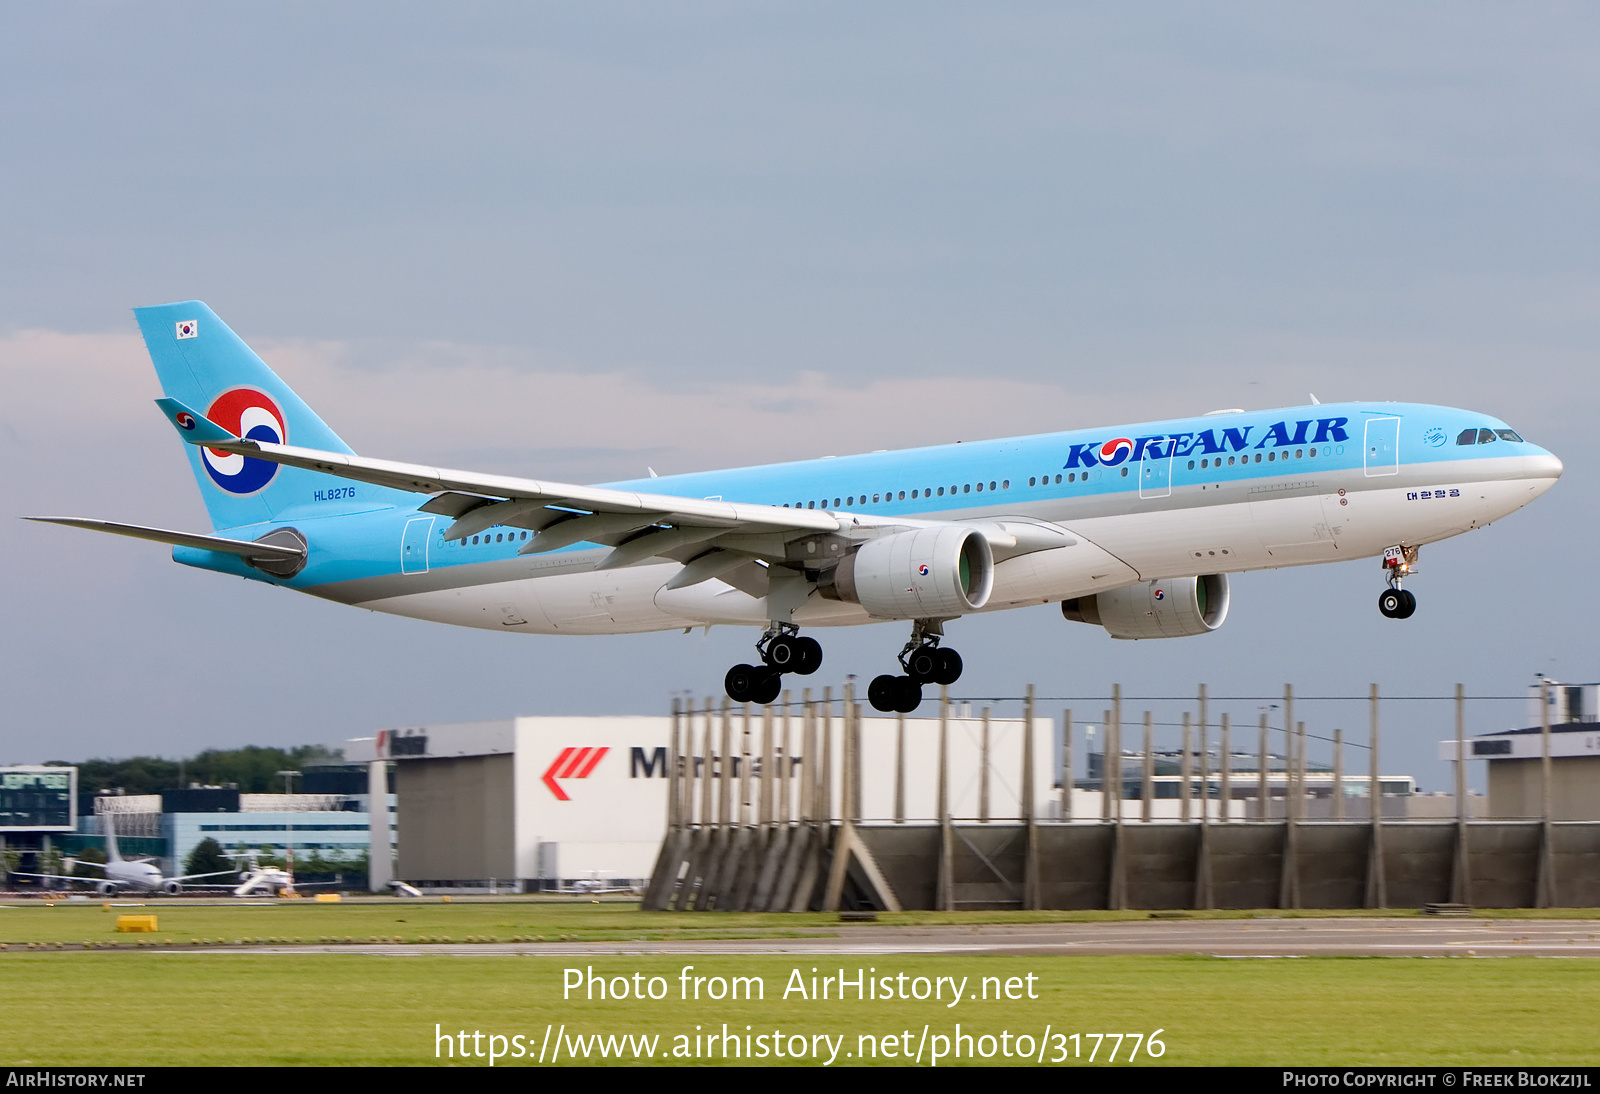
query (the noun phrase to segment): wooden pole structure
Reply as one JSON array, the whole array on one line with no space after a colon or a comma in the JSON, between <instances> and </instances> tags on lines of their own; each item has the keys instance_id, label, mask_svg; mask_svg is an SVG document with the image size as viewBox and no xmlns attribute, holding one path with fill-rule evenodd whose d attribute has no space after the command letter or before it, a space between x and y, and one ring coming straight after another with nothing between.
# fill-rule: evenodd
<instances>
[{"instance_id":1,"label":"wooden pole structure","mask_svg":"<svg viewBox=\"0 0 1600 1094\"><path fill-rule=\"evenodd\" d=\"M990 819L990 799L991 729L990 708L986 706L981 710L981 730L978 816L979 823L988 823Z\"/></svg>"},{"instance_id":2,"label":"wooden pole structure","mask_svg":"<svg viewBox=\"0 0 1600 1094\"><path fill-rule=\"evenodd\" d=\"M1192 771L1191 766L1192 735L1191 716L1190 712L1184 712L1180 753L1180 820L1186 824L1191 818Z\"/></svg>"},{"instance_id":3,"label":"wooden pole structure","mask_svg":"<svg viewBox=\"0 0 1600 1094\"><path fill-rule=\"evenodd\" d=\"M1122 772L1121 753L1121 684L1113 684L1113 709L1108 712L1107 739L1109 763L1102 763L1103 775L1109 771L1107 801L1111 803L1113 822L1109 907L1114 910L1125 909L1127 901L1126 888L1126 869L1121 801Z\"/></svg>"},{"instance_id":4,"label":"wooden pole structure","mask_svg":"<svg viewBox=\"0 0 1600 1094\"><path fill-rule=\"evenodd\" d=\"M1466 755L1464 736L1465 712L1464 686L1458 682L1455 688L1455 726L1456 730L1455 777L1456 817L1455 850L1452 874L1451 899L1454 903L1466 905L1471 903L1471 886L1468 841L1469 837L1465 763Z\"/></svg>"},{"instance_id":5,"label":"wooden pole structure","mask_svg":"<svg viewBox=\"0 0 1600 1094\"><path fill-rule=\"evenodd\" d=\"M1034 765L1034 755L1033 751L1034 735L1035 692L1034 685L1029 684L1025 693L1023 719L1023 731L1022 784L1019 797L1019 803L1023 820L1031 826L1035 820Z\"/></svg>"},{"instance_id":6,"label":"wooden pole structure","mask_svg":"<svg viewBox=\"0 0 1600 1094\"><path fill-rule=\"evenodd\" d=\"M1549 682L1541 677L1540 689L1541 707L1541 763L1540 776L1541 798L1541 833L1536 906L1554 908L1557 904L1552 839L1553 804Z\"/></svg>"},{"instance_id":7,"label":"wooden pole structure","mask_svg":"<svg viewBox=\"0 0 1600 1094\"><path fill-rule=\"evenodd\" d=\"M1141 789L1141 821L1147 823L1152 820L1153 776L1154 772L1152 712L1146 710L1144 714L1144 732Z\"/></svg>"},{"instance_id":8,"label":"wooden pole structure","mask_svg":"<svg viewBox=\"0 0 1600 1094\"><path fill-rule=\"evenodd\" d=\"M1111 735L1114 739L1111 753L1109 774L1114 821L1120 826L1122 820L1122 810L1121 806L1123 785L1122 756L1122 704L1120 683L1113 686L1113 711Z\"/></svg>"},{"instance_id":9,"label":"wooden pole structure","mask_svg":"<svg viewBox=\"0 0 1600 1094\"><path fill-rule=\"evenodd\" d=\"M726 829L732 822L733 784L735 767L732 750L732 712L731 703L725 702L722 709L722 720L720 746L718 761L720 780L717 816L718 824Z\"/></svg>"},{"instance_id":10,"label":"wooden pole structure","mask_svg":"<svg viewBox=\"0 0 1600 1094\"><path fill-rule=\"evenodd\" d=\"M1368 797L1371 826L1371 837L1368 861L1366 900L1366 907L1381 909L1387 906L1385 867L1383 848L1382 801L1379 749L1379 716L1380 702L1378 684L1370 684L1369 792Z\"/></svg>"},{"instance_id":11,"label":"wooden pole structure","mask_svg":"<svg viewBox=\"0 0 1600 1094\"><path fill-rule=\"evenodd\" d=\"M681 733L680 700L674 697L671 708L671 723L670 742L667 768L669 780L668 797L668 832L674 832L682 827L681 793L682 777L679 767L681 751Z\"/></svg>"},{"instance_id":12,"label":"wooden pole structure","mask_svg":"<svg viewBox=\"0 0 1600 1094\"><path fill-rule=\"evenodd\" d=\"M817 788L818 794L817 819L825 824L830 824L833 819L833 779L832 775L833 759L832 690L830 685L823 688L823 696L819 726L821 738L821 763Z\"/></svg>"},{"instance_id":13,"label":"wooden pole structure","mask_svg":"<svg viewBox=\"0 0 1600 1094\"><path fill-rule=\"evenodd\" d=\"M1286 787L1286 820L1298 819L1298 797L1303 788L1297 785L1297 778L1300 770L1295 751L1295 723L1293 715L1293 692L1292 685L1286 684L1284 688L1284 716Z\"/></svg>"},{"instance_id":14,"label":"wooden pole structure","mask_svg":"<svg viewBox=\"0 0 1600 1094\"><path fill-rule=\"evenodd\" d=\"M794 767L792 759L791 716L791 693L785 689L782 698L783 708L781 728L781 758L777 774L780 780L778 784L778 820L786 825L791 819L791 785L794 773Z\"/></svg>"},{"instance_id":15,"label":"wooden pole structure","mask_svg":"<svg viewBox=\"0 0 1600 1094\"><path fill-rule=\"evenodd\" d=\"M776 757L774 735L773 708L769 705L763 708L758 822L762 827L768 827L774 822L775 808L775 765Z\"/></svg>"},{"instance_id":16,"label":"wooden pole structure","mask_svg":"<svg viewBox=\"0 0 1600 1094\"><path fill-rule=\"evenodd\" d=\"M1333 741L1334 761L1333 790L1331 804L1331 815L1334 820L1341 821L1345 818L1344 775L1344 760L1342 736L1342 729L1335 728Z\"/></svg>"},{"instance_id":17,"label":"wooden pole structure","mask_svg":"<svg viewBox=\"0 0 1600 1094\"><path fill-rule=\"evenodd\" d=\"M1259 725L1258 776L1258 797L1257 820L1262 821L1270 820L1270 783L1269 779L1268 714L1261 713Z\"/></svg>"},{"instance_id":18,"label":"wooden pole structure","mask_svg":"<svg viewBox=\"0 0 1600 1094\"><path fill-rule=\"evenodd\" d=\"M1103 712L1103 719L1101 728L1102 748L1102 756L1099 786L1101 797L1102 822L1110 822L1112 818L1111 803L1111 793L1108 774L1109 770L1109 751L1112 733L1112 711L1108 709ZM1092 760L1092 750L1090 756Z\"/></svg>"},{"instance_id":19,"label":"wooden pole structure","mask_svg":"<svg viewBox=\"0 0 1600 1094\"><path fill-rule=\"evenodd\" d=\"M713 736L715 719L712 699L708 697L707 702L701 764L701 801L699 821L700 827L709 827L713 821L713 796L715 792L715 765L713 749ZM730 700L724 699L724 708Z\"/></svg>"},{"instance_id":20,"label":"wooden pole structure","mask_svg":"<svg viewBox=\"0 0 1600 1094\"><path fill-rule=\"evenodd\" d=\"M1063 748L1061 774L1062 800L1062 819L1069 822L1074 819L1073 806L1074 773L1073 752L1074 719L1071 709L1065 709L1063 720Z\"/></svg>"},{"instance_id":21,"label":"wooden pole structure","mask_svg":"<svg viewBox=\"0 0 1600 1094\"><path fill-rule=\"evenodd\" d=\"M1021 778L1020 809L1026 829L1023 906L1026 911L1040 908L1040 882L1038 840L1035 794L1034 751L1035 685L1028 684L1024 701L1022 746L1023 750Z\"/></svg>"},{"instance_id":22,"label":"wooden pole structure","mask_svg":"<svg viewBox=\"0 0 1600 1094\"><path fill-rule=\"evenodd\" d=\"M815 817L816 771L819 761L818 743L816 738L814 713L810 688L804 688L802 694L802 753L797 805L798 819L802 822L808 822Z\"/></svg>"},{"instance_id":23,"label":"wooden pole structure","mask_svg":"<svg viewBox=\"0 0 1600 1094\"><path fill-rule=\"evenodd\" d=\"M1307 746L1308 741L1305 722L1301 721L1296 723L1297 788L1298 792L1295 817L1297 821L1304 821L1308 814L1308 800L1307 785L1308 779Z\"/></svg>"},{"instance_id":24,"label":"wooden pole structure","mask_svg":"<svg viewBox=\"0 0 1600 1094\"><path fill-rule=\"evenodd\" d=\"M1200 685L1200 847L1195 865L1195 905L1207 911L1216 906L1216 902L1211 895L1211 750L1206 738L1205 685Z\"/></svg>"},{"instance_id":25,"label":"wooden pole structure","mask_svg":"<svg viewBox=\"0 0 1600 1094\"><path fill-rule=\"evenodd\" d=\"M1230 733L1231 729L1231 715L1225 712L1221 717L1220 766L1220 819L1224 824L1230 821L1232 796L1231 783L1232 758Z\"/></svg>"},{"instance_id":26,"label":"wooden pole structure","mask_svg":"<svg viewBox=\"0 0 1600 1094\"><path fill-rule=\"evenodd\" d=\"M905 717L904 713L896 713L896 749L893 818L896 823L905 823Z\"/></svg>"},{"instance_id":27,"label":"wooden pole structure","mask_svg":"<svg viewBox=\"0 0 1600 1094\"><path fill-rule=\"evenodd\" d=\"M854 733L852 732L853 684L847 682L844 687L841 734L841 793L840 810L841 822L837 830L823 903L822 910L831 912L839 910L851 852L851 837L855 809L853 789L855 769Z\"/></svg>"},{"instance_id":28,"label":"wooden pole structure","mask_svg":"<svg viewBox=\"0 0 1600 1094\"><path fill-rule=\"evenodd\" d=\"M953 832L951 826L949 794L949 749L948 734L949 706L948 687L941 684L939 706L938 775L937 806L941 835L936 901L940 910L953 911L955 907L953 887Z\"/></svg>"},{"instance_id":29,"label":"wooden pole structure","mask_svg":"<svg viewBox=\"0 0 1600 1094\"><path fill-rule=\"evenodd\" d=\"M854 682L847 684L847 705L849 709L849 730L852 736L851 747L854 758L852 769L851 791L852 805L850 816L853 822L860 822L863 813L862 762L862 721L860 704L854 700Z\"/></svg>"}]
</instances>

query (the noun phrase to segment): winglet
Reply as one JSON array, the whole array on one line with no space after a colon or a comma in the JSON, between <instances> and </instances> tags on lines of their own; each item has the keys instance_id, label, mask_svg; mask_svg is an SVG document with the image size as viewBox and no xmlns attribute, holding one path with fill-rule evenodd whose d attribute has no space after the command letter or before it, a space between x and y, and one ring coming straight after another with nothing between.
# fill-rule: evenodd
<instances>
[{"instance_id":1,"label":"winglet","mask_svg":"<svg viewBox=\"0 0 1600 1094\"><path fill-rule=\"evenodd\" d=\"M155 401L186 442L195 445L210 445L239 442L240 438L177 400L169 398L160 398Z\"/></svg>"}]
</instances>

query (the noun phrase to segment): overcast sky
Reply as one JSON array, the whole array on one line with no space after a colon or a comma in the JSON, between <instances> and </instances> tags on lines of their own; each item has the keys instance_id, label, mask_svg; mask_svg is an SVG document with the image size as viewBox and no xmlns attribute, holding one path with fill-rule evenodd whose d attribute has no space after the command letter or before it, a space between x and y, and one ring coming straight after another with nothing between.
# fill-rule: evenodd
<instances>
[{"instance_id":1,"label":"overcast sky","mask_svg":"<svg viewBox=\"0 0 1600 1094\"><path fill-rule=\"evenodd\" d=\"M969 669L958 693L1102 696L1116 680L1134 695L1277 694L1288 681L1307 694L1444 694L1459 680L1477 695L1519 695L1536 672L1595 681L1595 345L1600 322L1600 12L1590 5L764 4L85 4L0 7L0 627L4 763L338 740L384 725L529 714L662 712L675 692L716 693L728 664L748 659L752 630L610 638L511 637L379 616L173 565L162 547L14 520L24 512L82 515L202 530L208 525L181 451L149 400L160 394L128 309L175 299L205 299L363 454L584 481L1184 415L1344 398L1413 400L1471 407L1502 417L1567 463L1556 490L1490 529L1424 549L1413 620L1382 620L1376 560L1238 576L1229 624L1206 638L1124 644L1041 607L951 625ZM1453 727L1447 705L1391 704L1386 766L1446 788L1433 745ZM897 623L828 634L823 683L889 670L906 628ZM1312 733L1366 732L1360 704L1303 704ZM1472 732L1523 721L1520 703L1474 706ZM1218 704L1253 724L1260 703Z\"/></svg>"}]
</instances>

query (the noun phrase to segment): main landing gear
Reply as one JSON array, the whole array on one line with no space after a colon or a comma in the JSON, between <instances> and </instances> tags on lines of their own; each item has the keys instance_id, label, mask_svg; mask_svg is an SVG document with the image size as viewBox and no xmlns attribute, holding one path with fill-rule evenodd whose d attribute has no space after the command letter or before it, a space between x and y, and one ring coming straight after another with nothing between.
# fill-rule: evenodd
<instances>
[{"instance_id":1,"label":"main landing gear","mask_svg":"<svg viewBox=\"0 0 1600 1094\"><path fill-rule=\"evenodd\" d=\"M941 647L942 621L918 621L914 622L911 638L899 655L899 660L906 673L902 676L880 675L868 687L868 700L875 709L882 712L911 713L921 704L923 685L929 683L941 685L953 684L960 678L963 666L961 656L953 649Z\"/></svg>"},{"instance_id":2,"label":"main landing gear","mask_svg":"<svg viewBox=\"0 0 1600 1094\"><path fill-rule=\"evenodd\" d=\"M797 634L799 629L792 624L773 623L755 645L764 664L757 666L742 664L734 666L725 676L725 691L730 699L738 703L750 702L763 705L769 704L777 699L782 689L782 675L790 672L806 675L813 673L820 667L823 657L822 647L815 639Z\"/></svg>"},{"instance_id":3,"label":"main landing gear","mask_svg":"<svg viewBox=\"0 0 1600 1094\"><path fill-rule=\"evenodd\" d=\"M1379 611L1385 618L1408 619L1416 610L1416 598L1412 593L1402 588L1402 579L1415 571L1419 547L1399 545L1386 549L1382 562L1390 587L1379 596Z\"/></svg>"}]
</instances>

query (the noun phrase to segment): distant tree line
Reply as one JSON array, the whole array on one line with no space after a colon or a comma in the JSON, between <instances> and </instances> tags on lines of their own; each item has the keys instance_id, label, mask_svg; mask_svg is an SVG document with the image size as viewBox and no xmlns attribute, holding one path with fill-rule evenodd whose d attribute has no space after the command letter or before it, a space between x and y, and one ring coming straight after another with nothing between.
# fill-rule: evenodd
<instances>
[{"instance_id":1,"label":"distant tree line","mask_svg":"<svg viewBox=\"0 0 1600 1094\"><path fill-rule=\"evenodd\" d=\"M126 794L155 794L163 790L180 789L192 784L236 787L243 793L271 793L284 791L284 781L276 772L344 762L340 753L320 745L306 745L289 749L255 746L232 749L210 749L184 760L171 760L140 755L120 760L92 759L73 765L63 761L49 761L61 766L77 766L80 794L119 789Z\"/></svg>"}]
</instances>

